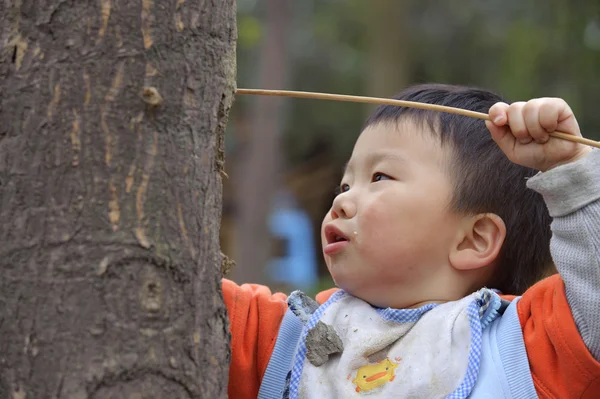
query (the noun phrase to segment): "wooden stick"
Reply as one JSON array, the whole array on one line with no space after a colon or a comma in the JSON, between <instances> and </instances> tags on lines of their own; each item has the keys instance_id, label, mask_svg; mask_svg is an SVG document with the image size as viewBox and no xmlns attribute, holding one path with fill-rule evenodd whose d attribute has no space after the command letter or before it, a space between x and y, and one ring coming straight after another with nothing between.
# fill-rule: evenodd
<instances>
[{"instance_id":1,"label":"wooden stick","mask_svg":"<svg viewBox=\"0 0 600 399\"><path fill-rule=\"evenodd\" d=\"M333 94L312 92L277 90L253 89L242 89L236 89L236 94L249 95L278 96L300 98L329 100L349 102L389 105L411 108L415 108L461 115L483 120L490 120L489 114L457 108L432 104L409 101L382 98L347 95ZM557 131L548 134L553 137L590 146L600 148L600 142Z\"/></svg>"}]
</instances>

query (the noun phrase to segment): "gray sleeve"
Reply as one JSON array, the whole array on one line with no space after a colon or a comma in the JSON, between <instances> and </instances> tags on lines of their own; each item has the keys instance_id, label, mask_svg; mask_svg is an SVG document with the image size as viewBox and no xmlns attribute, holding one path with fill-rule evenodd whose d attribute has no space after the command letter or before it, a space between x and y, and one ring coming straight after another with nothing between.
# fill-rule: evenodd
<instances>
[{"instance_id":1,"label":"gray sleeve","mask_svg":"<svg viewBox=\"0 0 600 399\"><path fill-rule=\"evenodd\" d=\"M538 174L527 181L527 186L543 196L553 220L551 225L552 233L550 248L554 262L565 284L566 294L575 322L585 344L596 360L600 360L600 150L595 150L577 162L558 167L547 172Z\"/></svg>"}]
</instances>

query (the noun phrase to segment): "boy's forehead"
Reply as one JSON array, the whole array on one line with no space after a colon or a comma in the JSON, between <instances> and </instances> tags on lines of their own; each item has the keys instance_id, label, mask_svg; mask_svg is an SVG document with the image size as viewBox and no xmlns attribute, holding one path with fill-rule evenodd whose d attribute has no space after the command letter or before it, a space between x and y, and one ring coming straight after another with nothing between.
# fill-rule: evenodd
<instances>
[{"instance_id":1,"label":"boy's forehead","mask_svg":"<svg viewBox=\"0 0 600 399\"><path fill-rule=\"evenodd\" d=\"M351 157L344 167L344 171L348 170L355 162L370 163L383 159L388 159L401 162L415 161L421 157L447 159L447 149L441 143L436 134L425 127L408 120L397 122L381 122L366 127L359 136L355 144Z\"/></svg>"},{"instance_id":2,"label":"boy's forehead","mask_svg":"<svg viewBox=\"0 0 600 399\"><path fill-rule=\"evenodd\" d=\"M375 163L380 161L387 160L393 161L399 163L406 163L407 161L405 157L400 153L392 149L386 148L380 148L364 153L361 157L361 162L367 165L371 165ZM356 157L353 157L345 164L344 169L344 173L353 167L353 162L357 162Z\"/></svg>"},{"instance_id":3,"label":"boy's forehead","mask_svg":"<svg viewBox=\"0 0 600 399\"><path fill-rule=\"evenodd\" d=\"M354 149L381 148L389 148L390 145L395 146L400 145L402 146L424 144L429 145L436 141L437 134L433 132L423 124L417 123L405 118L398 121L383 121L365 127L357 139Z\"/></svg>"}]
</instances>

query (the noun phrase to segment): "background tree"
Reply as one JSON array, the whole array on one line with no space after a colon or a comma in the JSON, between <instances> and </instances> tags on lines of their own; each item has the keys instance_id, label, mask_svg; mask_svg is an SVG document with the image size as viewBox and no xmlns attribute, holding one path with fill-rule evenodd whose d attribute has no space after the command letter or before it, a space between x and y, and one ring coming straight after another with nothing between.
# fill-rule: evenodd
<instances>
[{"instance_id":1,"label":"background tree","mask_svg":"<svg viewBox=\"0 0 600 399\"><path fill-rule=\"evenodd\" d=\"M265 199L274 197L281 184L281 172L284 160L281 156L281 133L286 120L285 99L269 97L257 97L253 100L245 118L245 128L240 130L237 137L238 148L231 174L236 213L235 222L237 234L236 247L233 253L239 264L233 271L237 279L259 283L269 282L264 277L264 268L273 252L272 237L268 230L267 221L273 202ZM290 61L291 55L289 40L293 8L292 0L269 0L264 3L265 23L265 36L257 60L260 66L257 70L258 87L273 88L286 87L292 66Z\"/></svg>"},{"instance_id":2,"label":"background tree","mask_svg":"<svg viewBox=\"0 0 600 399\"><path fill-rule=\"evenodd\" d=\"M236 29L234 1L74 1L52 0L41 2L9 0L0 5L0 398L225 398L229 354L227 319L219 289L221 259L218 236L221 207L221 174L223 167L223 134L235 84L235 51Z\"/></svg>"}]
</instances>

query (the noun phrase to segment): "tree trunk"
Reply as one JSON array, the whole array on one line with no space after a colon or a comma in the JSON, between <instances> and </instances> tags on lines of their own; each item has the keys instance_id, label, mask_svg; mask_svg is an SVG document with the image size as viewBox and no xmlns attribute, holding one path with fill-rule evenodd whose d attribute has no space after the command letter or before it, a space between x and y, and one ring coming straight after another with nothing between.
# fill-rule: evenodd
<instances>
[{"instance_id":1,"label":"tree trunk","mask_svg":"<svg viewBox=\"0 0 600 399\"><path fill-rule=\"evenodd\" d=\"M225 398L229 358L227 318L220 291L221 261L218 238L221 207L221 176L223 164L223 133L235 85L235 1L71 0L4 0L0 5L0 314L0 398Z\"/></svg>"}]
</instances>

